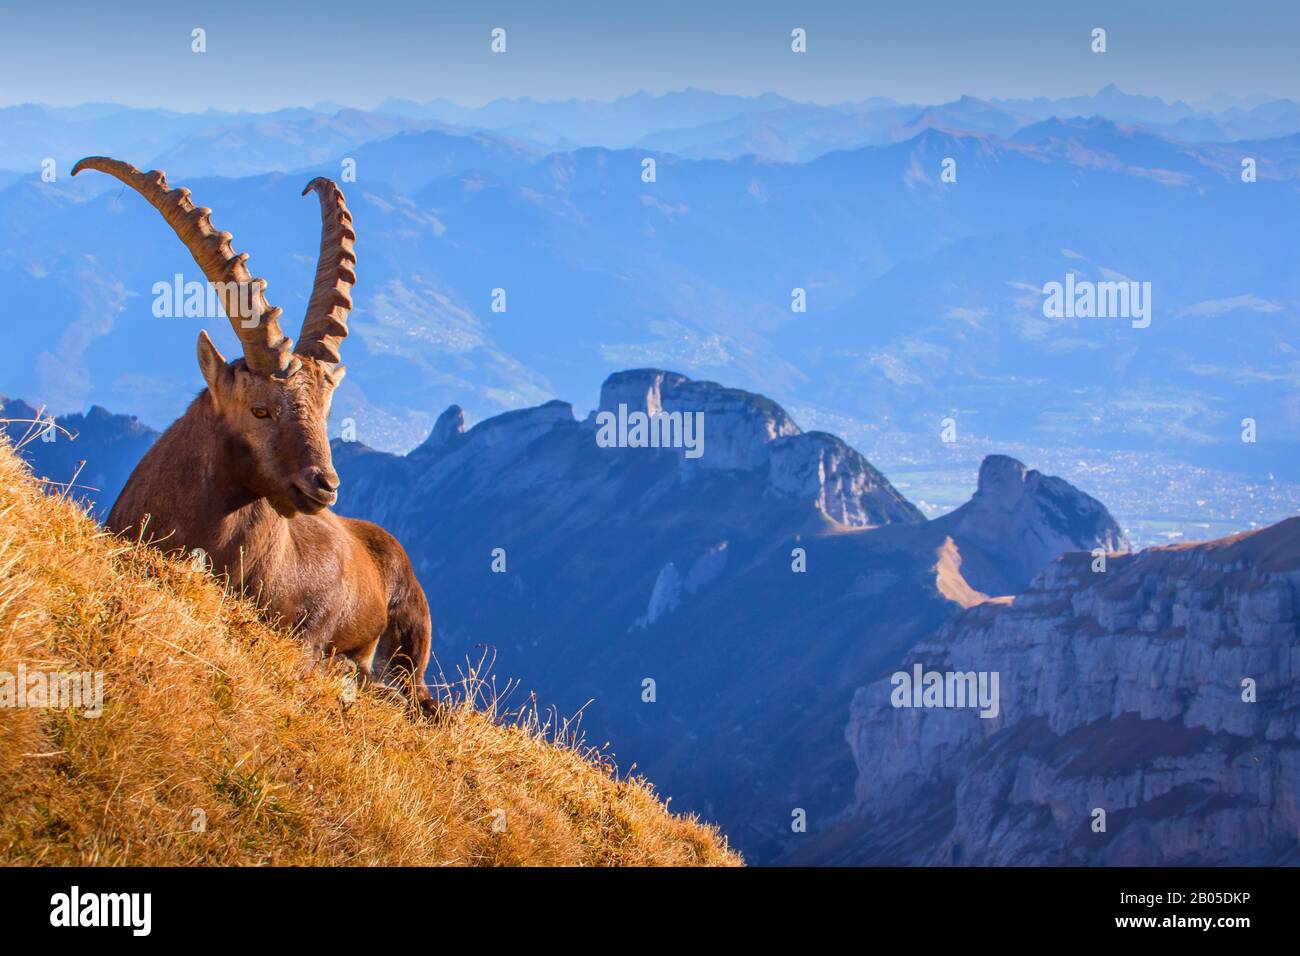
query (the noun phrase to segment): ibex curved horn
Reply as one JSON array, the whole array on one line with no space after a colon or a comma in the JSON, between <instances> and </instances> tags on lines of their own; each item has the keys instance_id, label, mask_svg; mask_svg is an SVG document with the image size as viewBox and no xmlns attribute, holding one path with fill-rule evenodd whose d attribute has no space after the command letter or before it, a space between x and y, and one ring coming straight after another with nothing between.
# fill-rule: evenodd
<instances>
[{"instance_id":1,"label":"ibex curved horn","mask_svg":"<svg viewBox=\"0 0 1300 956\"><path fill-rule=\"evenodd\" d=\"M215 231L210 221L211 209L196 206L190 199L190 191L183 187L169 189L165 174L157 170L144 173L128 163L105 157L88 157L79 161L72 170L74 177L83 169L93 169L109 174L137 191L158 210L184 244L209 281L218 291L227 315L242 344L246 364L252 371L268 375L283 373L292 363L292 342L282 334L278 320L282 310L268 305L263 294L265 280L252 277L246 265L248 255L232 251L230 233Z\"/></svg>"},{"instance_id":2,"label":"ibex curved horn","mask_svg":"<svg viewBox=\"0 0 1300 956\"><path fill-rule=\"evenodd\" d=\"M333 181L322 177L312 180L304 189L302 195L314 190L319 195L322 218L322 234L315 282L301 331L297 352L327 362L340 363L339 345L348 332L347 322L352 303L350 292L356 281L355 271L356 259L354 250L355 234L350 213L340 190Z\"/></svg>"}]
</instances>

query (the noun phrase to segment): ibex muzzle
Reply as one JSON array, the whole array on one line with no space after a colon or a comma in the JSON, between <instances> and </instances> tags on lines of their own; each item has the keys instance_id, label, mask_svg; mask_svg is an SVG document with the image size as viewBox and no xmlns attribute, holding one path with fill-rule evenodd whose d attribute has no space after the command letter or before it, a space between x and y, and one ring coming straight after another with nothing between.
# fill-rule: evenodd
<instances>
[{"instance_id":1,"label":"ibex muzzle","mask_svg":"<svg viewBox=\"0 0 1300 956\"><path fill-rule=\"evenodd\" d=\"M233 252L230 235L212 228L209 209L194 206L185 188L170 189L162 172L144 173L121 161L92 156L77 163L72 172L96 168L134 188L164 216L217 292L243 348L243 356L229 363L203 331L198 338L198 363L208 387L142 459L106 520L117 533L144 535L168 548L203 549L218 574L225 573L253 594L270 613L301 629L302 636L316 651L343 653L356 663L364 679L397 679L427 713L439 711L423 679L430 655L431 623L426 599L401 545L377 525L339 517L327 510L337 502L340 482L332 463L326 426L334 392L346 373L338 350L347 333L356 260L352 219L338 186L325 178L314 179L303 192L316 191L322 211L322 237L314 286L297 348L279 329L280 309L268 305L263 294L266 283L248 273L247 255Z\"/></svg>"}]
</instances>

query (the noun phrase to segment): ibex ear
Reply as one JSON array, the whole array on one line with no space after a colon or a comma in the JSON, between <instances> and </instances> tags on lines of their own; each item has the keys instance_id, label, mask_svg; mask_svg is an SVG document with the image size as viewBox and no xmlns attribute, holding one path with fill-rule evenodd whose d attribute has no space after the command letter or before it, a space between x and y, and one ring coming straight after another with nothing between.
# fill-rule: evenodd
<instances>
[{"instance_id":1,"label":"ibex ear","mask_svg":"<svg viewBox=\"0 0 1300 956\"><path fill-rule=\"evenodd\" d=\"M232 372L226 360L217 349L206 332L201 330L197 345L197 356L200 369L214 399L233 376Z\"/></svg>"}]
</instances>

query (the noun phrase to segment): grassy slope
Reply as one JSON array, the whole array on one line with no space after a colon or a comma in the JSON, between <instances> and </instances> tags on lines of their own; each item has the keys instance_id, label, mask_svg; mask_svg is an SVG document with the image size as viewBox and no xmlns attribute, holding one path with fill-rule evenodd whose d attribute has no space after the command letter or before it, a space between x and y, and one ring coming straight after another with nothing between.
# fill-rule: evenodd
<instances>
[{"instance_id":1,"label":"grassy slope","mask_svg":"<svg viewBox=\"0 0 1300 956\"><path fill-rule=\"evenodd\" d=\"M14 673L22 660L29 671L104 671L104 715L90 719L73 710L0 708L0 863L204 865L471 864L739 864L716 830L670 813L642 780L615 779L597 756L543 740L536 726L506 725L464 705L442 726L412 722L399 705L364 693L344 703L342 668L310 668L292 637L263 625L248 605L229 596L213 579L159 554L107 536L73 506L42 491L7 446L0 442L0 670ZM204 813L207 828L195 833L196 809Z\"/></svg>"}]
</instances>

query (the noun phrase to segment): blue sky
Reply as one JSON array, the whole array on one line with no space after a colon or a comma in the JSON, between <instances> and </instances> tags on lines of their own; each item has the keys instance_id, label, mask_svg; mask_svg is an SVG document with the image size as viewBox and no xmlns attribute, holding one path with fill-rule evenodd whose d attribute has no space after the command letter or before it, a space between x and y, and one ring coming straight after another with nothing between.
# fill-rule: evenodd
<instances>
[{"instance_id":1,"label":"blue sky","mask_svg":"<svg viewBox=\"0 0 1300 956\"><path fill-rule=\"evenodd\" d=\"M1179 0L1072 3L1043 0L992 2L806 2L646 0L483 2L318 0L312 3L234 0L198 5L150 0L64 0L56 5L5 0L0 5L0 104L108 101L186 109L266 109L328 100L368 108L388 95L425 100L441 96L470 106L500 96L609 99L641 89L658 92L690 86L735 93L778 92L794 98L826 102L883 95L909 101L938 102L959 96L1055 96L1092 92L1112 81L1125 90L1194 101L1218 92L1300 97L1300 2L1270 0L1246 5ZM488 52L489 31L498 25L508 30L509 52L499 57ZM789 32L796 25L808 29L809 51L804 57L789 53ZM1103 56L1089 52L1089 32L1098 25L1108 30L1109 51ZM190 52L190 30L207 30L208 53Z\"/></svg>"}]
</instances>

